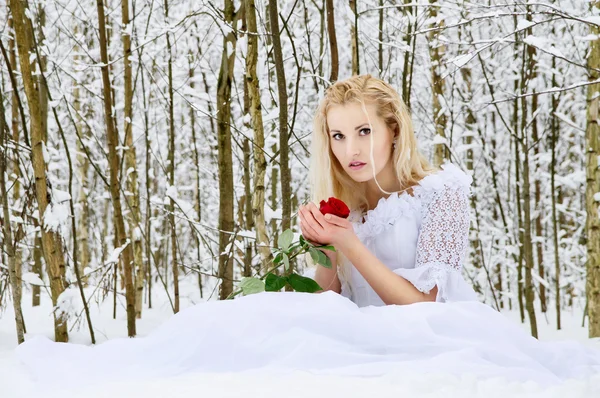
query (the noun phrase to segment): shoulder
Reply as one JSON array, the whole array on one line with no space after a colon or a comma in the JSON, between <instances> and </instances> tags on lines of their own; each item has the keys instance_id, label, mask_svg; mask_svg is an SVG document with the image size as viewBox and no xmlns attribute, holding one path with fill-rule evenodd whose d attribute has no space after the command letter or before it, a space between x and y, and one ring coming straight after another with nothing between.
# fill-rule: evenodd
<instances>
[{"instance_id":1,"label":"shoulder","mask_svg":"<svg viewBox=\"0 0 600 398\"><path fill-rule=\"evenodd\" d=\"M470 189L473 181L472 177L466 173L453 163L447 163L442 165L440 170L428 175L419 181L418 186L421 191L425 193L430 193L435 191L452 190L464 190L470 193Z\"/></svg>"},{"instance_id":2,"label":"shoulder","mask_svg":"<svg viewBox=\"0 0 600 398\"><path fill-rule=\"evenodd\" d=\"M425 211L433 201L456 202L466 202L471 195L472 177L466 173L453 163L447 163L442 165L440 170L425 177L419 181L416 191L424 206Z\"/></svg>"}]
</instances>

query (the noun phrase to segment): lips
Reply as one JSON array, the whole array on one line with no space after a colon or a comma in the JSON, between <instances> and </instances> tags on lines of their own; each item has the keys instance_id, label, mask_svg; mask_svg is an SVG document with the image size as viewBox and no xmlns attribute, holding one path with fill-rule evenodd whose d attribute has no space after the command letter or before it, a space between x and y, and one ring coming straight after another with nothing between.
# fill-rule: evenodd
<instances>
[{"instance_id":1,"label":"lips","mask_svg":"<svg viewBox=\"0 0 600 398\"><path fill-rule=\"evenodd\" d=\"M366 163L358 161L354 161L349 164L349 167L358 167L366 164Z\"/></svg>"},{"instance_id":2,"label":"lips","mask_svg":"<svg viewBox=\"0 0 600 398\"><path fill-rule=\"evenodd\" d=\"M356 161L349 163L349 168L354 171L357 171L363 169L366 164L367 163Z\"/></svg>"}]
</instances>

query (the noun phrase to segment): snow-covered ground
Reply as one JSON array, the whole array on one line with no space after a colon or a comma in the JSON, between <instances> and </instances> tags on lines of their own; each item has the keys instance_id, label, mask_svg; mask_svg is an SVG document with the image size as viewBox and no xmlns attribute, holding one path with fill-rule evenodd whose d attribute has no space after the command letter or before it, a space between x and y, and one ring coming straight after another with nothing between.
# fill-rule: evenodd
<instances>
[{"instance_id":1,"label":"snow-covered ground","mask_svg":"<svg viewBox=\"0 0 600 398\"><path fill-rule=\"evenodd\" d=\"M33 381L15 356L16 337L12 307L5 309L0 318L0 398L38 397L142 397L146 398L165 397L209 396L214 397L307 397L362 397L366 396L389 397L407 396L412 397L538 397L589 397L600 396L600 375L586 382L574 380L548 389L533 383L508 383L502 380L478 380L472 377L458 377L441 374L407 374L402 377L372 377L366 378L317 375L306 372L292 372L275 374L258 371L238 373L193 374L128 383L109 383L86 390L64 387L59 390L39 392L35 391ZM587 328L582 326L582 309L578 305L574 310L562 312L563 330L557 331L555 327L555 315L551 311L545 316L538 312L538 325L541 340L559 340L572 339L600 348L600 341L587 339ZM91 307L93 323L98 344L115 337L126 337L124 302L119 302L116 320L112 319L112 296L99 305L94 302ZM29 338L39 334L53 337L50 302L47 296L42 297L42 306L30 307L31 295L25 291L23 311ZM166 296L157 286L153 295L153 309L144 308L143 317L137 324L139 336L145 336L173 314ZM181 291L186 293L181 296L182 308L201 302L196 281L191 278L182 282ZM89 330L84 322L76 325L71 320L70 340L76 344L90 344ZM519 311L506 311L505 315L519 323ZM521 326L527 331L530 325L526 323ZM205 290L205 298L210 295L211 290Z\"/></svg>"}]
</instances>

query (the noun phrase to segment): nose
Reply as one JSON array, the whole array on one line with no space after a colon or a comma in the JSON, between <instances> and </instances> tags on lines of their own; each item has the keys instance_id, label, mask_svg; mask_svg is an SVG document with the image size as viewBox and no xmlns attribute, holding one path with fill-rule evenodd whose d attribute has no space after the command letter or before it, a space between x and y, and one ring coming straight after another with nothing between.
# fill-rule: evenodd
<instances>
[{"instance_id":1,"label":"nose","mask_svg":"<svg viewBox=\"0 0 600 398\"><path fill-rule=\"evenodd\" d=\"M360 154L360 147L359 140L353 137L348 137L346 140L346 150L348 158L352 159L354 157Z\"/></svg>"}]
</instances>

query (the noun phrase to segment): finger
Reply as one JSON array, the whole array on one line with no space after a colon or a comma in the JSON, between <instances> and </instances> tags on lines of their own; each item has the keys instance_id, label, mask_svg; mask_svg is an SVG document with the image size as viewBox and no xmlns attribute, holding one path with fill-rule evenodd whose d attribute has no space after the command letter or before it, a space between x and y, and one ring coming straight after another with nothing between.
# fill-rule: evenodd
<instances>
[{"instance_id":1,"label":"finger","mask_svg":"<svg viewBox=\"0 0 600 398\"><path fill-rule=\"evenodd\" d=\"M314 224L310 224L312 223L306 219L312 217L310 212L307 212L309 211L303 209L302 212L302 224L304 228L312 237L314 241L318 241L319 235L315 229ZM316 223L313 218L313 223Z\"/></svg>"},{"instance_id":2,"label":"finger","mask_svg":"<svg viewBox=\"0 0 600 398\"><path fill-rule=\"evenodd\" d=\"M302 235L305 239L306 240L311 243L314 244L318 239L309 232L308 231L304 226L301 227L302 231Z\"/></svg>"},{"instance_id":3,"label":"finger","mask_svg":"<svg viewBox=\"0 0 600 398\"><path fill-rule=\"evenodd\" d=\"M299 221L299 225L303 236L306 238L310 239L310 232L308 232L304 218L299 210L298 216Z\"/></svg>"},{"instance_id":4,"label":"finger","mask_svg":"<svg viewBox=\"0 0 600 398\"><path fill-rule=\"evenodd\" d=\"M324 227L327 223L323 215L314 203L311 202L308 206L308 209L313 216L316 222L318 222L321 227Z\"/></svg>"},{"instance_id":5,"label":"finger","mask_svg":"<svg viewBox=\"0 0 600 398\"><path fill-rule=\"evenodd\" d=\"M337 226L345 228L348 227L349 222L345 219L335 215L331 214L327 214L324 218L328 222Z\"/></svg>"},{"instance_id":6,"label":"finger","mask_svg":"<svg viewBox=\"0 0 600 398\"><path fill-rule=\"evenodd\" d=\"M314 204L310 204L304 208L302 212L304 219L308 225L310 225L315 232L323 229L323 225L325 224L324 219L322 224L317 221L313 212L312 211L312 206L314 206Z\"/></svg>"},{"instance_id":7,"label":"finger","mask_svg":"<svg viewBox=\"0 0 600 398\"><path fill-rule=\"evenodd\" d=\"M316 240L314 236L307 231L305 230L302 231L302 236L303 236L305 240L312 244L315 244L316 242Z\"/></svg>"}]
</instances>

